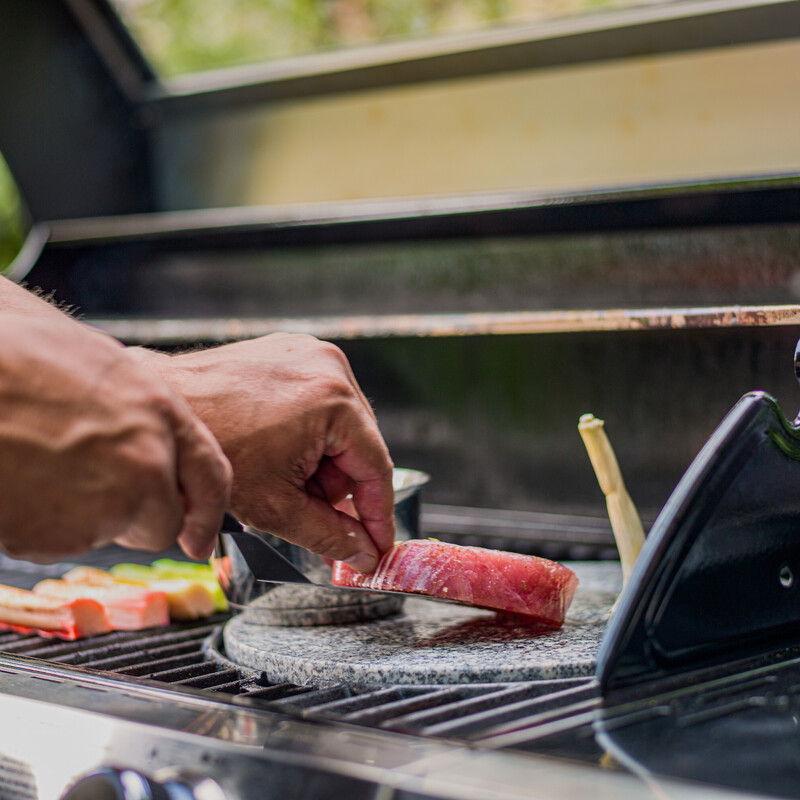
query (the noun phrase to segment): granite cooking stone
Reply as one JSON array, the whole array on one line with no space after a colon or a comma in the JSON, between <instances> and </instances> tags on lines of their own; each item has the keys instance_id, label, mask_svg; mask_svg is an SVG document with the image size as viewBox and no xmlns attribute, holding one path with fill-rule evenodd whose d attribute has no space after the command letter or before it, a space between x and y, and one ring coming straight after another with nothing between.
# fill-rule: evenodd
<instances>
[{"instance_id":1,"label":"granite cooking stone","mask_svg":"<svg viewBox=\"0 0 800 800\"><path fill-rule=\"evenodd\" d=\"M621 588L621 570L618 562L576 562L568 564L579 577L580 584L561 630L551 630L514 616L417 597L406 599L403 612L383 620L313 628L263 627L238 616L226 623L223 639L227 656L238 664L262 671L269 681L312 685L344 682L368 685L486 683L588 676L593 675L597 649L613 604Z\"/></svg>"},{"instance_id":2,"label":"granite cooking stone","mask_svg":"<svg viewBox=\"0 0 800 800\"><path fill-rule=\"evenodd\" d=\"M274 585L272 590L251 602L242 612L241 620L247 624L270 626L311 626L352 623L380 619L399 612L403 606L404 598L400 596L372 594L361 591L349 591L322 587L290 584Z\"/></svg>"}]
</instances>

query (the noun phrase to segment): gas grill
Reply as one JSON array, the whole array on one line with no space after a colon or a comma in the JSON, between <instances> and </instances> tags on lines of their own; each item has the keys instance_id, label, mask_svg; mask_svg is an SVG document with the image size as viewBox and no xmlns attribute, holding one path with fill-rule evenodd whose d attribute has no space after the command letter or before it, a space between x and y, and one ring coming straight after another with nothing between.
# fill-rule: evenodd
<instances>
[{"instance_id":1,"label":"gas grill","mask_svg":"<svg viewBox=\"0 0 800 800\"><path fill-rule=\"evenodd\" d=\"M33 224L10 275L49 292L122 341L174 351L282 331L308 332L339 343L373 404L396 463L430 473L422 517L423 536L605 566L616 556L602 498L576 432L581 413L603 416L631 492L649 529L647 557L608 624L595 674L526 681L404 685L334 682L322 673L303 683L275 681L229 658L222 635L229 616L71 643L0 632L0 800L131 798L230 800L254 797L479 800L508 798L800 796L796 743L800 673L795 436L765 394L742 396L761 389L794 411L800 398L790 364L800 328L800 179L797 165L534 189L516 187L366 199L358 196L259 204L242 189L242 164L255 163L257 142L269 138L272 109L321 98L437 85L452 80L587 69L655 59L659 67L710 54L784 54L800 40L797 0L653 5L622 16L561 22L522 39L501 31L474 50L418 48L400 62L395 53L346 56L339 71L300 67L161 85L105 0L28 0L25 8L0 1L0 63L13 80L0 83L0 148L19 184ZM0 581L26 587L66 569L1 561ZM138 557L112 548L86 558L100 567ZM797 94L783 98L788 119ZM749 537L752 527L775 535Z\"/></svg>"},{"instance_id":2,"label":"gas grill","mask_svg":"<svg viewBox=\"0 0 800 800\"><path fill-rule=\"evenodd\" d=\"M753 392L737 404L698 455L659 516L604 634L594 677L444 685L363 685L331 682L319 673L306 686L270 682L266 675L231 662L221 644L225 617L153 631L108 634L87 642L51 643L13 633L0 638L4 717L2 740L4 790L9 798L36 797L74 783L64 797L250 797L264 791L304 796L491 797L531 796L529 782L543 777L547 796L570 796L585 780L615 796L719 796L721 787L795 798L800 780L791 733L796 727L800 656L796 586L798 501L790 493L800 473L800 432L784 420L772 397ZM16 566L9 574L34 573L36 568ZM70 741L74 726L89 738ZM260 632L267 646L273 633L267 627ZM54 752L67 757L68 775ZM675 778L715 785L711 790ZM74 782L76 766L89 773Z\"/></svg>"}]
</instances>

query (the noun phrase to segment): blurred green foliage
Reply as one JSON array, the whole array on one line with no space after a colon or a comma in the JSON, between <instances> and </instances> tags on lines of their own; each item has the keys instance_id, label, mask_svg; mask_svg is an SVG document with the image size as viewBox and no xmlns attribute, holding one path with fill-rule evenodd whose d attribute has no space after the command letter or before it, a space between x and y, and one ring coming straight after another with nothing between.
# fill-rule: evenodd
<instances>
[{"instance_id":1,"label":"blurred green foliage","mask_svg":"<svg viewBox=\"0 0 800 800\"><path fill-rule=\"evenodd\" d=\"M295 56L355 45L473 31L502 24L530 23L550 18L567 16L602 6L629 5L637 0L112 0L147 56L162 75L169 76Z\"/></svg>"},{"instance_id":2,"label":"blurred green foliage","mask_svg":"<svg viewBox=\"0 0 800 800\"><path fill-rule=\"evenodd\" d=\"M25 231L24 214L19 194L14 180L4 160L0 154L0 271L4 271L17 254L24 238Z\"/></svg>"}]
</instances>

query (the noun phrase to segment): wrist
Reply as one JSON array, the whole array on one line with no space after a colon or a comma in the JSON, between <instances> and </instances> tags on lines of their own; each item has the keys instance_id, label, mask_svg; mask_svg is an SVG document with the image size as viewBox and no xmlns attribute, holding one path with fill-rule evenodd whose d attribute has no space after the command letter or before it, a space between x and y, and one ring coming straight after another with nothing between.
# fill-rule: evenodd
<instances>
[{"instance_id":1,"label":"wrist","mask_svg":"<svg viewBox=\"0 0 800 800\"><path fill-rule=\"evenodd\" d=\"M177 394L183 398L201 419L209 416L205 394L211 389L212 382L203 379L204 365L194 363L190 354L174 355L137 346L125 348L131 357L140 365L154 372Z\"/></svg>"},{"instance_id":2,"label":"wrist","mask_svg":"<svg viewBox=\"0 0 800 800\"><path fill-rule=\"evenodd\" d=\"M164 372L168 372L171 364L172 358L169 354L139 346L129 346L124 349L135 361L140 364L156 371L162 378L166 377Z\"/></svg>"}]
</instances>

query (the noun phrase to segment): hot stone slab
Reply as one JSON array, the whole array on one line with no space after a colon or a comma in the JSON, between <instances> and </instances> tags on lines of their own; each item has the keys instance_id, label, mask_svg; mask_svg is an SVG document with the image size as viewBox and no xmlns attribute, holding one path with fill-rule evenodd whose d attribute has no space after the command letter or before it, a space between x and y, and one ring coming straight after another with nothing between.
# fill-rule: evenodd
<instances>
[{"instance_id":1,"label":"hot stone slab","mask_svg":"<svg viewBox=\"0 0 800 800\"><path fill-rule=\"evenodd\" d=\"M617 562L575 562L568 565L578 574L579 586L562 629L552 630L527 622L524 618L412 596L405 602L403 611L385 619L351 624L309 628L261 626L241 615L232 619L224 629L224 645L228 657L240 664L264 672L268 681L313 685L344 681L366 685L407 684L421 685L520 681L592 676L598 647L612 606L621 588L621 571Z\"/></svg>"}]
</instances>

